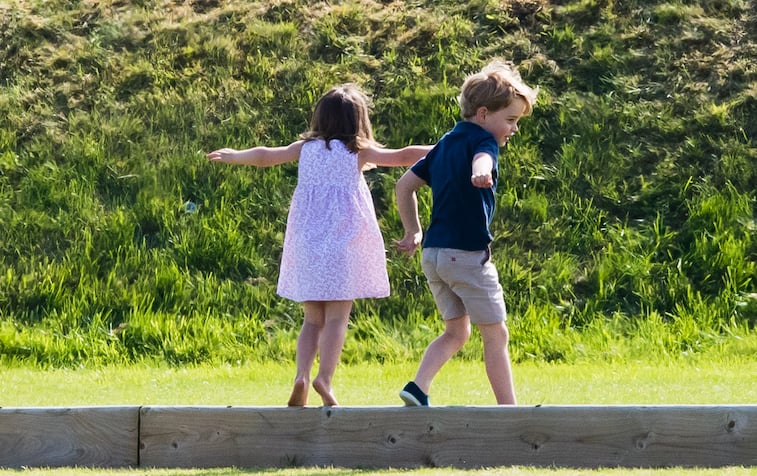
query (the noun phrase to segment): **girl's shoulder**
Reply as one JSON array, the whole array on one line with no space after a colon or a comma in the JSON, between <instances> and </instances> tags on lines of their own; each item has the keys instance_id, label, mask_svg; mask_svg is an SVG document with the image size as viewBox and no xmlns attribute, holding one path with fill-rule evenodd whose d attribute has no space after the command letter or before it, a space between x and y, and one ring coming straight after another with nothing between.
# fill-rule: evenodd
<instances>
[{"instance_id":1,"label":"girl's shoulder","mask_svg":"<svg viewBox=\"0 0 757 476\"><path fill-rule=\"evenodd\" d=\"M286 151L291 155L299 159L299 157L306 142L305 140L298 140L294 142L285 147Z\"/></svg>"},{"instance_id":2,"label":"girl's shoulder","mask_svg":"<svg viewBox=\"0 0 757 476\"><path fill-rule=\"evenodd\" d=\"M325 143L324 139L315 137L313 138L307 138L300 141L303 145L303 147L321 147L325 145Z\"/></svg>"},{"instance_id":3,"label":"girl's shoulder","mask_svg":"<svg viewBox=\"0 0 757 476\"><path fill-rule=\"evenodd\" d=\"M321 150L328 153L349 154L353 154L345 144L345 143L338 139L332 139L328 141L322 138L313 138L309 139L305 139L303 147L309 150Z\"/></svg>"}]
</instances>

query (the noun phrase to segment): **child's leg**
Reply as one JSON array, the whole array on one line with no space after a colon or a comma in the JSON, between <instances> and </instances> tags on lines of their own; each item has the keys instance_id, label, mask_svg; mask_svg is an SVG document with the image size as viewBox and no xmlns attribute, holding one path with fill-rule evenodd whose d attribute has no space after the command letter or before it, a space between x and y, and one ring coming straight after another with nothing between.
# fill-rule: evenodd
<instances>
[{"instance_id":1,"label":"child's leg","mask_svg":"<svg viewBox=\"0 0 757 476\"><path fill-rule=\"evenodd\" d=\"M352 301L329 301L323 303L325 320L319 343L320 364L318 373L312 385L322 398L324 406L334 406L338 404L332 392L331 386L334 373L339 362L344 343L348 323L352 306Z\"/></svg>"},{"instance_id":2,"label":"child's leg","mask_svg":"<svg viewBox=\"0 0 757 476\"><path fill-rule=\"evenodd\" d=\"M454 354L458 352L467 341L470 336L471 330L468 315L457 318L445 320L445 331L438 337L427 347L415 377L414 382L424 393L428 394L433 379L442 367Z\"/></svg>"},{"instance_id":3,"label":"child's leg","mask_svg":"<svg viewBox=\"0 0 757 476\"><path fill-rule=\"evenodd\" d=\"M480 324L479 328L483 341L485 366L487 374L497 402L499 404L516 404L516 400L512 375L511 365L508 348L509 334L505 322L489 324Z\"/></svg>"},{"instance_id":4,"label":"child's leg","mask_svg":"<svg viewBox=\"0 0 757 476\"><path fill-rule=\"evenodd\" d=\"M317 353L319 338L323 329L325 320L325 315L323 303L319 302L309 301L304 303L304 321L297 341L296 364L296 373L294 385L288 404L290 406L303 406L307 404L308 391L308 387L310 379L310 372Z\"/></svg>"}]
</instances>

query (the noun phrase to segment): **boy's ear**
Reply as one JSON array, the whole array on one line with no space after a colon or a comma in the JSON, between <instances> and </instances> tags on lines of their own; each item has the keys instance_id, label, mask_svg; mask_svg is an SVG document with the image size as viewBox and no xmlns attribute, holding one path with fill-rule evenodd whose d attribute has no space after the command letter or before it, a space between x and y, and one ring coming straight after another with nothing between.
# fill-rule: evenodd
<instances>
[{"instance_id":1,"label":"boy's ear","mask_svg":"<svg viewBox=\"0 0 757 476\"><path fill-rule=\"evenodd\" d=\"M481 122L485 121L487 113L489 112L487 107L483 106L481 106L476 110L476 114L475 117L477 122Z\"/></svg>"}]
</instances>

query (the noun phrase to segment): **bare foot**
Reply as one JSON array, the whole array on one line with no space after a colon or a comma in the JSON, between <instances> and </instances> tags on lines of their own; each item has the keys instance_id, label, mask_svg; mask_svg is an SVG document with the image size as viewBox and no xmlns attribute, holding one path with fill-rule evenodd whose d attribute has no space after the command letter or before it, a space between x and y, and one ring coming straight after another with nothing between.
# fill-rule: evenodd
<instances>
[{"instance_id":1,"label":"bare foot","mask_svg":"<svg viewBox=\"0 0 757 476\"><path fill-rule=\"evenodd\" d=\"M316 391L321 397L323 401L323 406L337 406L338 403L335 397L332 393L330 389L320 380L316 379L313 383L313 386Z\"/></svg>"},{"instance_id":2,"label":"bare foot","mask_svg":"<svg viewBox=\"0 0 757 476\"><path fill-rule=\"evenodd\" d=\"M308 393L308 386L306 381L302 380L295 381L293 389L288 402L288 406L303 406L307 405Z\"/></svg>"}]
</instances>

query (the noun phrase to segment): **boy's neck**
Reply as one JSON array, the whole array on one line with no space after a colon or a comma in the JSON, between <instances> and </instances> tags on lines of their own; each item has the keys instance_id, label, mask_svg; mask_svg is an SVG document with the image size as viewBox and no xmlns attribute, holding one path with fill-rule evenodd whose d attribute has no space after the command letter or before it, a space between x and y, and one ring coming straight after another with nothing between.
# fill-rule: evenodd
<instances>
[{"instance_id":1,"label":"boy's neck","mask_svg":"<svg viewBox=\"0 0 757 476\"><path fill-rule=\"evenodd\" d=\"M478 121L476 117L474 115L474 117L466 119L462 119L462 122L465 122L477 125L482 128L482 124Z\"/></svg>"}]
</instances>

